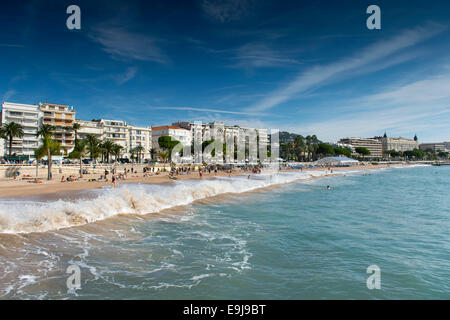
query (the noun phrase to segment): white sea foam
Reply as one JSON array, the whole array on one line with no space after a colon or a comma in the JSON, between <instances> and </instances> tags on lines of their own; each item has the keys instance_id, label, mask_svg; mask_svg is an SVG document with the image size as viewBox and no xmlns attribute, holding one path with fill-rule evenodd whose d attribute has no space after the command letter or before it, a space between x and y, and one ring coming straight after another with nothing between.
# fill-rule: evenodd
<instances>
[{"instance_id":1,"label":"white sea foam","mask_svg":"<svg viewBox=\"0 0 450 320\"><path fill-rule=\"evenodd\" d=\"M226 177L204 180L187 180L177 181L170 185L134 184L125 184L114 190L108 188L98 191L98 197L89 200L83 199L73 201L61 200L50 202L46 202L15 200L0 200L0 233L21 233L42 232L86 224L105 219L120 214L135 214L140 215L159 212L165 209L188 204L194 201L226 193L241 193L277 184L287 183L299 179L306 179L312 176L324 175L324 172L317 172L299 173L283 173L265 174L247 177Z\"/></svg>"},{"instance_id":2,"label":"white sea foam","mask_svg":"<svg viewBox=\"0 0 450 320\"><path fill-rule=\"evenodd\" d=\"M132 214L141 215L160 212L162 210L178 206L190 204L194 201L226 193L241 193L278 184L282 184L313 177L325 176L328 172L322 171L310 171L306 172L272 173L258 175L229 177L222 177L214 179L196 180L186 180L176 181L170 185L138 184L122 184L120 188L114 189L103 189L98 191L98 197L89 200L83 199L73 201L61 200L50 202L46 202L15 200L0 200L0 233L24 233L41 232L82 225L106 219L119 214ZM337 170L334 174L341 174Z\"/></svg>"}]
</instances>

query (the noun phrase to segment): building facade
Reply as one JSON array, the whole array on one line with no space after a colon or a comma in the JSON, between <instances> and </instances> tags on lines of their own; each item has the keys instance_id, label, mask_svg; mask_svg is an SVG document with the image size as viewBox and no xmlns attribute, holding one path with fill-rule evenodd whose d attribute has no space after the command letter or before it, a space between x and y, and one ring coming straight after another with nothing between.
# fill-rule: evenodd
<instances>
[{"instance_id":1,"label":"building facade","mask_svg":"<svg viewBox=\"0 0 450 320\"><path fill-rule=\"evenodd\" d=\"M214 122L203 124L201 123L178 122L171 124L191 131L192 141L196 141L200 145L204 142L214 139L215 140L219 140L226 145L230 143L234 145L234 149L236 150L238 144L244 145L248 150L249 146L249 140L251 136L255 141L255 150L261 146L269 146L271 143L270 135L267 129L258 129L235 126L228 126L221 122ZM235 153L231 146L226 146L228 152L225 155L225 161L228 163L234 163L238 161L235 158ZM197 163L202 161L200 157L194 161ZM275 142L274 147L279 149L279 144ZM222 153L222 149L218 153Z\"/></svg>"},{"instance_id":2,"label":"building facade","mask_svg":"<svg viewBox=\"0 0 450 320\"><path fill-rule=\"evenodd\" d=\"M78 137L79 140L85 139L88 135L93 136L100 140L101 142L103 139L103 135L104 131L103 128L99 122L92 121L88 121L76 120L74 121L79 124L80 128L77 133Z\"/></svg>"},{"instance_id":3,"label":"building facade","mask_svg":"<svg viewBox=\"0 0 450 320\"><path fill-rule=\"evenodd\" d=\"M75 110L71 107L65 105L49 103L39 103L39 109L41 113L42 123L56 127L53 133L53 138L63 147L62 151L63 155L68 155L73 149L75 145L75 136L72 127L75 120Z\"/></svg>"},{"instance_id":4,"label":"building facade","mask_svg":"<svg viewBox=\"0 0 450 320\"><path fill-rule=\"evenodd\" d=\"M382 158L383 156L383 150L382 143L383 142L378 139L374 138L342 138L338 143L346 145L350 145L352 146L352 150L355 150L359 147L362 147L368 149L371 153L369 157L372 158ZM356 151L352 154L357 155Z\"/></svg>"},{"instance_id":5,"label":"building facade","mask_svg":"<svg viewBox=\"0 0 450 320\"><path fill-rule=\"evenodd\" d=\"M393 150L398 152L411 151L415 149L419 149L419 144L416 136L414 139L409 139L400 137L396 138L388 137L385 135L384 137L380 137L378 138L382 143L383 151L383 155L385 155L387 151Z\"/></svg>"},{"instance_id":6,"label":"building facade","mask_svg":"<svg viewBox=\"0 0 450 320\"><path fill-rule=\"evenodd\" d=\"M168 136L175 140L180 142L184 146L188 146L192 144L192 137L191 130L186 129L175 126L165 126L153 127L151 128L152 134L152 146L156 152L161 152L162 150L159 145L158 140L161 136Z\"/></svg>"},{"instance_id":7,"label":"building facade","mask_svg":"<svg viewBox=\"0 0 450 320\"><path fill-rule=\"evenodd\" d=\"M143 151L141 154L141 160L146 160L152 158L151 151L153 143L152 142L152 129L149 127L140 127L128 125L127 127L128 131L128 136L127 134L128 142L128 147L125 157L131 158L133 149L139 146L143 146Z\"/></svg>"},{"instance_id":8,"label":"building facade","mask_svg":"<svg viewBox=\"0 0 450 320\"><path fill-rule=\"evenodd\" d=\"M14 138L12 144L11 153L12 155L34 157L34 150L39 147L39 139L37 136L37 132L39 127L40 117L40 112L37 105L29 105L5 102L2 104L1 121L2 124L13 122L20 124L23 128L24 134L22 138ZM5 139L0 141L1 144L0 149L0 156L5 156L9 155L9 141Z\"/></svg>"},{"instance_id":9,"label":"building facade","mask_svg":"<svg viewBox=\"0 0 450 320\"><path fill-rule=\"evenodd\" d=\"M128 133L127 124L125 121L117 120L108 120L102 119L100 120L93 120L94 122L98 122L100 126L103 130L103 136L102 141L108 140L114 143L123 147L123 150L125 153L128 148Z\"/></svg>"},{"instance_id":10,"label":"building facade","mask_svg":"<svg viewBox=\"0 0 450 320\"><path fill-rule=\"evenodd\" d=\"M419 145L420 150L425 151L430 149L434 151L434 152L438 152L442 151L445 152L449 152L450 150L450 149L448 149L445 142L441 142L443 143L424 143Z\"/></svg>"}]
</instances>

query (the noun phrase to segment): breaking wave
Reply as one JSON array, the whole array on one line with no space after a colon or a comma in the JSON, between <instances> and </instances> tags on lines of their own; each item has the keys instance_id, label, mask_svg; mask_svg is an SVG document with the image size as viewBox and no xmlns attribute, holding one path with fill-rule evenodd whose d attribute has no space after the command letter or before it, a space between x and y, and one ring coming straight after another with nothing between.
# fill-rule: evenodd
<instances>
[{"instance_id":1,"label":"breaking wave","mask_svg":"<svg viewBox=\"0 0 450 320\"><path fill-rule=\"evenodd\" d=\"M160 212L165 209L189 204L197 200L228 193L242 193L274 185L288 183L298 180L326 175L325 171L312 171L308 172L275 173L248 176L226 177L204 180L186 180L176 181L172 184L157 185L153 184L122 184L120 188L115 189L107 188L96 190L98 196L93 199L80 199L72 201L62 200L49 202L18 200L0 200L0 233L24 233L43 232L82 225L102 220L121 214L132 214L143 215Z\"/></svg>"}]
</instances>

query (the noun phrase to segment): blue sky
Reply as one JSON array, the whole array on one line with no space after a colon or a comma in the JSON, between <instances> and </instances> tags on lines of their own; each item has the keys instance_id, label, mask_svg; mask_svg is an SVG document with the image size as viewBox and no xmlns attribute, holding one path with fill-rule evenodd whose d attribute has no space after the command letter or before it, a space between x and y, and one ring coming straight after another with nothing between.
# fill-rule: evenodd
<instances>
[{"instance_id":1,"label":"blue sky","mask_svg":"<svg viewBox=\"0 0 450 320\"><path fill-rule=\"evenodd\" d=\"M304 134L316 134L322 140L335 141L342 137L383 135L413 137L416 132L422 142L450 141L450 3L446 1L374 1L274 1L264 0L128 1L86 1L2 0L0 7L0 100L23 103L51 102L72 105L76 108L78 118L85 120L96 118L122 119L134 125L165 125L179 120L198 121L224 121L230 124L279 129ZM66 7L75 3L81 8L82 22L81 30L67 30L66 25ZM381 6L382 30L367 30L365 9L372 4Z\"/></svg>"}]
</instances>

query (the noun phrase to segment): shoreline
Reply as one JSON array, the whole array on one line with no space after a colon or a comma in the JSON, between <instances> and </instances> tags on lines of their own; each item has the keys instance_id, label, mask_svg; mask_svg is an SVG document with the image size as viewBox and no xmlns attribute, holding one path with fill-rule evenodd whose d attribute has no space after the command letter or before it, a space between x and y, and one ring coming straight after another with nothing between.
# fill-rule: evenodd
<instances>
[{"instance_id":1,"label":"shoreline","mask_svg":"<svg viewBox=\"0 0 450 320\"><path fill-rule=\"evenodd\" d=\"M265 188L272 188L295 182L299 180L307 180L346 175L344 173L371 171L391 167L388 165L369 165L363 166L331 168L331 172L326 168L313 168L305 170L306 176L280 176L281 180L268 184L264 184L265 179L249 179L247 184L246 174L242 172L235 172L234 176L245 177L236 187L229 180L223 180L224 186L222 190L215 190L221 183L209 190L209 183L199 185L198 190L197 187L184 189L182 185L173 184L174 192L168 192L166 200L159 195L140 190L135 194L125 189L124 193L114 193L111 188L100 197L96 197L96 192L81 194L82 191L94 190L95 186L89 189L84 187L87 182L72 183L77 187L70 192L66 190L58 189L56 193L48 193L54 189L45 188L41 190L36 189L26 195L22 193L16 197L11 197L5 201L6 206L10 200L18 204L22 201L33 201L47 203L42 207L37 205L36 209L29 205L25 207L25 221L18 221L14 218L18 213L15 209L10 218L5 210L5 227L0 234L32 234L81 226L108 219L121 214L142 215L140 214L161 213L198 201L203 201L208 198L221 197L235 193L252 193ZM216 177L230 176L228 173L217 174L212 172L211 175L201 178L194 175L189 175L179 180L197 180L212 181ZM165 175L157 179L145 178L144 184L153 185L165 185L172 181ZM285 170L276 172L293 173L300 173L302 170ZM126 181L128 183L139 183L140 178ZM190 200L186 203L185 191L187 196ZM254 178L259 175L250 173ZM86 210L78 210L80 206ZM275 173L266 171L262 173ZM239 184L241 188L235 189ZM41 184L36 186L42 188ZM218 199L210 201L214 202Z\"/></svg>"},{"instance_id":2,"label":"shoreline","mask_svg":"<svg viewBox=\"0 0 450 320\"><path fill-rule=\"evenodd\" d=\"M41 184L32 183L22 180L14 181L16 180L0 181L0 199L11 198L21 198L29 196L50 195L56 196L62 192L96 190L111 186L111 182L89 182L88 180L97 176L92 174L84 176L82 181L66 182L60 182L61 175L55 175L54 179L50 181L43 180ZM170 180L167 173L162 173L158 175L153 175L149 177L143 177L142 172L125 180L118 181L118 185L123 183L164 184L182 180L200 180L213 179L216 177L241 176L252 175L252 173L238 170L231 173L221 171L208 173L204 171L202 179L197 171L187 175L178 175L175 180ZM377 169L391 167L390 165L384 164L380 165L364 165L348 167L331 167L332 171L353 170L364 170ZM329 168L312 168L308 169L303 169L303 172L317 171L325 171ZM300 169L291 169L289 170L281 170L278 172L302 172ZM334 175L331 172L328 176ZM269 171L263 171L264 174Z\"/></svg>"}]
</instances>

